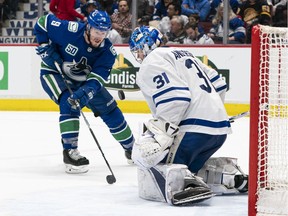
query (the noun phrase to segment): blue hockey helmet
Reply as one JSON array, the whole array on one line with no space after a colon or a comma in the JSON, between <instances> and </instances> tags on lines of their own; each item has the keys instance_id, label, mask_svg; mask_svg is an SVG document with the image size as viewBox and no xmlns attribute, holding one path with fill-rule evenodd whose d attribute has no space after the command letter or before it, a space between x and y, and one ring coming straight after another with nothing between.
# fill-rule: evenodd
<instances>
[{"instance_id":1,"label":"blue hockey helmet","mask_svg":"<svg viewBox=\"0 0 288 216\"><path fill-rule=\"evenodd\" d=\"M142 27L137 27L132 33L129 41L129 45L131 53L132 53L137 61L141 63L143 59L139 59L138 54L138 50L142 50L144 57L144 58L156 48L160 46L162 42L162 38L163 36L159 30L154 27L144 26L140 26Z\"/></svg>"},{"instance_id":2,"label":"blue hockey helmet","mask_svg":"<svg viewBox=\"0 0 288 216\"><path fill-rule=\"evenodd\" d=\"M89 30L91 27L101 31L108 31L110 30L112 25L111 26L111 21L109 16L107 12L106 11L94 10L89 15L87 19L88 23Z\"/></svg>"}]
</instances>

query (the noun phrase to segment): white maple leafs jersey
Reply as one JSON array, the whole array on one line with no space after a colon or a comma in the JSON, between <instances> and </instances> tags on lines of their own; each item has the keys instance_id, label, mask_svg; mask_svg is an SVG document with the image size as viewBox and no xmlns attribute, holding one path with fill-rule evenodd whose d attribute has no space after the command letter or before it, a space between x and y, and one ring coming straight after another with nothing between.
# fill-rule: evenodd
<instances>
[{"instance_id":1,"label":"white maple leafs jersey","mask_svg":"<svg viewBox=\"0 0 288 216\"><path fill-rule=\"evenodd\" d=\"M231 133L231 126L223 103L226 90L226 83L215 70L207 66L189 52L185 50L165 47L159 47L152 51L143 61L137 76L136 81L142 92L148 104L154 118L160 118L173 123L179 126L182 132L195 132L216 135L227 134Z\"/></svg>"}]
</instances>

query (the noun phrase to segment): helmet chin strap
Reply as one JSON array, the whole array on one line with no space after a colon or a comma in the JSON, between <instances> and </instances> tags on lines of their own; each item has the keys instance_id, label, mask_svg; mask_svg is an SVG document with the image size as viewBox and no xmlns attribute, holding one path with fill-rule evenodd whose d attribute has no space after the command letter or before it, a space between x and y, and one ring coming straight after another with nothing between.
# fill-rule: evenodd
<instances>
[{"instance_id":1,"label":"helmet chin strap","mask_svg":"<svg viewBox=\"0 0 288 216\"><path fill-rule=\"evenodd\" d=\"M90 34L91 28L89 24L87 24L85 33L87 36L87 38L90 45L91 43Z\"/></svg>"}]
</instances>

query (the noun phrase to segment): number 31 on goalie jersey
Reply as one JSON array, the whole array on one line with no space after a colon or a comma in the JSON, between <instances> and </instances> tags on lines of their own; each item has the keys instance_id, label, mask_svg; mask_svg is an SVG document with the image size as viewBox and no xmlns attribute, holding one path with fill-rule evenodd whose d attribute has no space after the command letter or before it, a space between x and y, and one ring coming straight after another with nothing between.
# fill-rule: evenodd
<instances>
[{"instance_id":1,"label":"number 31 on goalie jersey","mask_svg":"<svg viewBox=\"0 0 288 216\"><path fill-rule=\"evenodd\" d=\"M197 70L197 74L199 78L204 80L205 84L203 84L199 86L200 88L208 93L211 93L212 87L211 87L207 78L205 74L202 73L204 73L195 62L191 59L187 59L185 62L185 65L187 68L188 69L192 68L194 64L194 66ZM166 73L164 72L160 73L162 74L156 76L153 78L153 82L156 83L156 88L159 89L163 87L166 84L170 83L170 81Z\"/></svg>"}]
</instances>

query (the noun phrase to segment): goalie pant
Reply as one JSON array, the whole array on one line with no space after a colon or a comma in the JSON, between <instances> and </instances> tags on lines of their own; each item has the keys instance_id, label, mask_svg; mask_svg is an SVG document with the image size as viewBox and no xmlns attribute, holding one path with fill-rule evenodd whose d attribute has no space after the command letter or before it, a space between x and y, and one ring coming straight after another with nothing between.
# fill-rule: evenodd
<instances>
[{"instance_id":1,"label":"goalie pant","mask_svg":"<svg viewBox=\"0 0 288 216\"><path fill-rule=\"evenodd\" d=\"M171 205L189 205L203 201L210 198L214 195L208 186L203 182L201 178L193 175L188 169L186 165L178 164L174 164L166 165L160 164L156 166L149 169L138 167L138 184L139 196L144 199L154 201L166 202Z\"/></svg>"}]
</instances>

